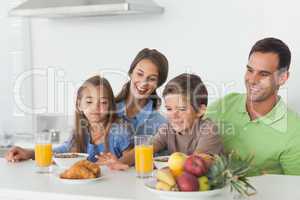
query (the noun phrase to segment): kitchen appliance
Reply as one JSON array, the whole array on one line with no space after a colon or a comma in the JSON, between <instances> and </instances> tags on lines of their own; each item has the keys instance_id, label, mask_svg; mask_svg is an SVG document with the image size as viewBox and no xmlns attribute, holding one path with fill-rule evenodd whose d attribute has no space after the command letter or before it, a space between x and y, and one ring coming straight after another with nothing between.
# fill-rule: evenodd
<instances>
[{"instance_id":1,"label":"kitchen appliance","mask_svg":"<svg viewBox=\"0 0 300 200\"><path fill-rule=\"evenodd\" d=\"M61 17L78 17L91 16L114 15L141 14L152 13L161 13L165 10L152 1L154 0L27 0L27 1L18 6L10 11L9 14L13 16L34 17L58 18Z\"/></svg>"}]
</instances>

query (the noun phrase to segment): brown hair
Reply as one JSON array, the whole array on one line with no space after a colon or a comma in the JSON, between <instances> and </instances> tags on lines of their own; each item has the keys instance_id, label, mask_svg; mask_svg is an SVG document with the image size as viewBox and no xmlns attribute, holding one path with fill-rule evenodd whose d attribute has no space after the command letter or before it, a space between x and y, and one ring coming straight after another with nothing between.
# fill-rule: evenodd
<instances>
[{"instance_id":1,"label":"brown hair","mask_svg":"<svg viewBox=\"0 0 300 200\"><path fill-rule=\"evenodd\" d=\"M139 52L131 64L130 68L128 72L128 75L132 75L131 74L139 62L144 59L150 60L151 62L157 66L159 74L158 79L158 86L156 87L160 87L166 81L168 74L168 61L166 57L161 53L155 49L151 49L145 48ZM116 102L120 102L128 97L130 85L130 81L129 81L123 85L121 92L117 95L116 99ZM154 109L158 109L161 104L161 100L159 96L157 94L155 89L151 95L150 96L150 97L153 101L153 107Z\"/></svg>"},{"instance_id":2,"label":"brown hair","mask_svg":"<svg viewBox=\"0 0 300 200\"><path fill-rule=\"evenodd\" d=\"M185 96L190 102L195 111L198 112L201 105L203 105L207 106L208 100L207 98L208 94L207 90L204 84L199 76L193 74L189 74L185 73L174 78L168 82L163 91L163 97L164 97L169 94L179 94Z\"/></svg>"},{"instance_id":3,"label":"brown hair","mask_svg":"<svg viewBox=\"0 0 300 200\"><path fill-rule=\"evenodd\" d=\"M87 151L86 147L85 134L84 136L85 131L89 130L90 126L90 125L86 117L83 112L80 111L79 108L80 101L82 97L82 92L87 86L88 85L98 86L102 86L107 95L109 103L109 106L107 120L105 124L105 131L104 135L105 145L105 149L107 152L108 148L108 134L111 127L111 124L116 121L116 105L115 103L113 91L109 82L104 78L97 75L90 78L85 81L82 86L78 89L77 94L76 100L75 121L75 129L72 138L72 151L79 152L85 152Z\"/></svg>"},{"instance_id":4,"label":"brown hair","mask_svg":"<svg viewBox=\"0 0 300 200\"><path fill-rule=\"evenodd\" d=\"M289 68L291 60L291 53L287 45L282 41L276 38L275 38L269 37L271 38L265 38L260 40L255 43L250 51L248 58L250 58L251 55L256 52L267 53L274 53L278 55L279 60L279 64L277 69L281 71L281 72L290 70L289 69Z\"/></svg>"}]
</instances>

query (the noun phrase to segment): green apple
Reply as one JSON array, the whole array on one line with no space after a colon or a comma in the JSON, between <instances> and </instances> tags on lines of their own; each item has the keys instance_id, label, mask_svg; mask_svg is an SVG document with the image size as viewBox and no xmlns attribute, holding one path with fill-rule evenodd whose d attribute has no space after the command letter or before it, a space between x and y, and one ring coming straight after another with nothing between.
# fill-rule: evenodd
<instances>
[{"instance_id":1,"label":"green apple","mask_svg":"<svg viewBox=\"0 0 300 200\"><path fill-rule=\"evenodd\" d=\"M210 190L210 188L209 181L207 176L202 176L198 178L199 186L199 191L206 191Z\"/></svg>"}]
</instances>

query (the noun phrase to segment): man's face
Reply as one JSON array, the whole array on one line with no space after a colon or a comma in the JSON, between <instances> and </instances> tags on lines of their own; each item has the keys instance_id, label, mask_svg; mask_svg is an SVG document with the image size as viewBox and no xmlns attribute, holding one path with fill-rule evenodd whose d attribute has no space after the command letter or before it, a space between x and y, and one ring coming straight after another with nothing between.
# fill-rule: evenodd
<instances>
[{"instance_id":1,"label":"man's face","mask_svg":"<svg viewBox=\"0 0 300 200\"><path fill-rule=\"evenodd\" d=\"M281 73L278 71L279 59L278 55L274 53L270 53L254 52L250 57L248 61L247 68L245 75L245 83L247 91L247 98L252 102L262 102L267 100L277 95L279 87L284 84L288 77L288 72L286 71Z\"/></svg>"}]
</instances>

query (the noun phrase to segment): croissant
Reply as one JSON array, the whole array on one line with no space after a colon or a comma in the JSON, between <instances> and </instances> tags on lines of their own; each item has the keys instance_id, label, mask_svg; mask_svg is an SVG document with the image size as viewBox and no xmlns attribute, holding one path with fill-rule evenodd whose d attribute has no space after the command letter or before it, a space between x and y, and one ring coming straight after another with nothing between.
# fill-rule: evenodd
<instances>
[{"instance_id":1,"label":"croissant","mask_svg":"<svg viewBox=\"0 0 300 200\"><path fill-rule=\"evenodd\" d=\"M99 165L98 165L87 160L82 160L74 164L75 165L82 166L86 168L90 171L97 177L99 177L101 174Z\"/></svg>"},{"instance_id":2,"label":"croissant","mask_svg":"<svg viewBox=\"0 0 300 200\"><path fill-rule=\"evenodd\" d=\"M65 179L89 179L96 178L101 176L101 170L99 166L87 160L81 160L72 165L69 169L65 170L64 172L60 174L60 178Z\"/></svg>"}]
</instances>

